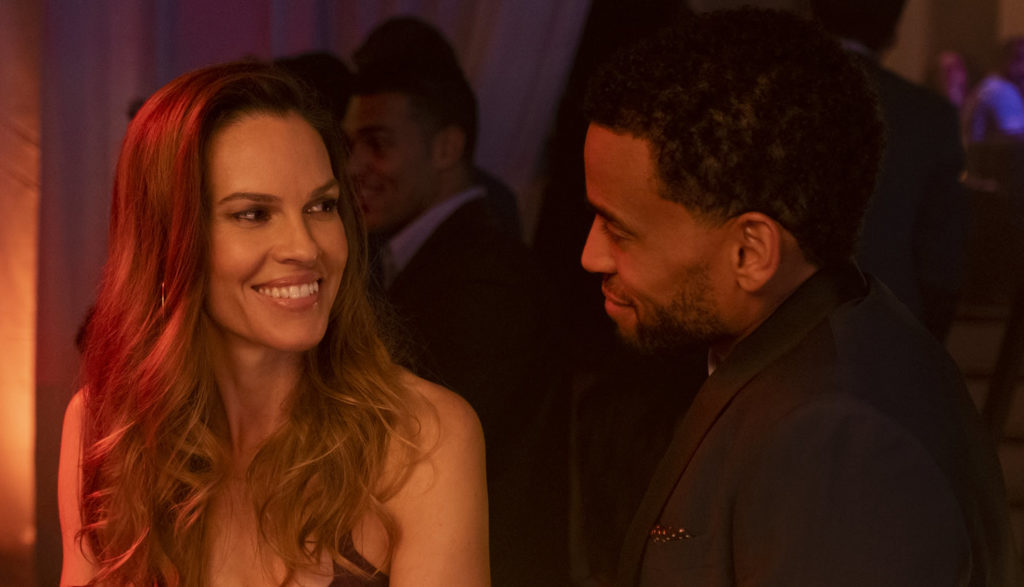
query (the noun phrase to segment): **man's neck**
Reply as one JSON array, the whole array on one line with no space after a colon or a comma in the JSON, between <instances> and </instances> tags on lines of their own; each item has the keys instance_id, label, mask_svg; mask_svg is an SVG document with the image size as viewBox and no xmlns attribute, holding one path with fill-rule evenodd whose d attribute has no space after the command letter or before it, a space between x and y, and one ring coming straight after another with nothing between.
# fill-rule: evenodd
<instances>
[{"instance_id":1,"label":"man's neck","mask_svg":"<svg viewBox=\"0 0 1024 587\"><path fill-rule=\"evenodd\" d=\"M440 175L437 193L431 204L432 207L470 188L473 184L473 177L471 173L469 164L463 162L447 170Z\"/></svg>"},{"instance_id":2,"label":"man's neck","mask_svg":"<svg viewBox=\"0 0 1024 587\"><path fill-rule=\"evenodd\" d=\"M799 262L781 264L775 276L760 290L752 294L745 294L747 299L743 306L746 310L735 315L733 336L710 345L709 354L709 367L716 366L724 362L737 344L759 328L799 287L818 271L818 267L801 259Z\"/></svg>"}]
</instances>

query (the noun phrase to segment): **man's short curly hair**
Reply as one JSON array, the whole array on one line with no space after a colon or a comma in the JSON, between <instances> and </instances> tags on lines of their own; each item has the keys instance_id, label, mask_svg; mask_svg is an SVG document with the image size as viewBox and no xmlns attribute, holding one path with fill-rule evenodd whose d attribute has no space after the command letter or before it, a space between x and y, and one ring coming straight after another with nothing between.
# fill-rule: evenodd
<instances>
[{"instance_id":1,"label":"man's short curly hair","mask_svg":"<svg viewBox=\"0 0 1024 587\"><path fill-rule=\"evenodd\" d=\"M452 124L465 132L466 142L463 158L472 162L478 131L478 117L476 97L453 48L444 34L430 23L412 16L392 17L375 28L352 56L356 68L355 95L363 95L394 92L406 95L409 99L415 116L431 133Z\"/></svg>"},{"instance_id":2,"label":"man's short curly hair","mask_svg":"<svg viewBox=\"0 0 1024 587\"><path fill-rule=\"evenodd\" d=\"M788 13L750 8L701 14L688 19L614 57L591 81L585 103L585 115L593 123L650 141L664 199L680 203L699 216L717 222L753 210L772 217L794 235L808 260L820 266L851 258L866 205L874 187L883 145L883 130L876 99L864 73L828 34L808 21Z\"/></svg>"}]
</instances>

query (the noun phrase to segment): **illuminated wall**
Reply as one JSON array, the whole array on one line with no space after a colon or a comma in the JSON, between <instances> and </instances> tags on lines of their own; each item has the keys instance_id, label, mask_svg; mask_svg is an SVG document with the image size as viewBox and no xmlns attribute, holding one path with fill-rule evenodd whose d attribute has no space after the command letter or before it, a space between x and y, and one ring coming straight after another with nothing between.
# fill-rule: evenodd
<instances>
[{"instance_id":1,"label":"illuminated wall","mask_svg":"<svg viewBox=\"0 0 1024 587\"><path fill-rule=\"evenodd\" d=\"M0 576L0 582L20 580L29 564L30 550L35 538L33 445L34 437L34 353L36 298L36 254L40 151L39 130L39 81L41 9L33 0L6 1L0 3L0 130L0 284L0 384L0 472L0 549L7 560L23 561L20 569Z\"/></svg>"},{"instance_id":2,"label":"illuminated wall","mask_svg":"<svg viewBox=\"0 0 1024 587\"><path fill-rule=\"evenodd\" d=\"M933 54L932 39L931 13L933 9L932 0L907 0L896 34L895 44L883 55L884 64L906 78L919 83L925 83Z\"/></svg>"},{"instance_id":3,"label":"illuminated wall","mask_svg":"<svg viewBox=\"0 0 1024 587\"><path fill-rule=\"evenodd\" d=\"M1005 38L1012 35L1024 35L1024 3L1019 0L1000 0L999 15L1000 31L1000 38Z\"/></svg>"}]
</instances>

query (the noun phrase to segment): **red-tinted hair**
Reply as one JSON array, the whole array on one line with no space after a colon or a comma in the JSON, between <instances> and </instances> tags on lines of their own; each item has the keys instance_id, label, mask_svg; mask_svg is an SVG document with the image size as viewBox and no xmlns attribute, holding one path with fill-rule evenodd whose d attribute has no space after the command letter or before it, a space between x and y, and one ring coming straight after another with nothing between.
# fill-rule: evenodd
<instances>
[{"instance_id":1,"label":"red-tinted hair","mask_svg":"<svg viewBox=\"0 0 1024 587\"><path fill-rule=\"evenodd\" d=\"M96 583L203 585L208 547L204 525L206 509L224 477L227 441L222 404L206 358L208 320L203 307L209 269L209 208L203 184L207 145L218 130L246 115L299 113L321 134L343 189L339 208L346 230L350 255L324 340L306 354L304 378L289 407L287 424L270 438L250 466L248 481L259 515L261 536L285 561L289 569L318 562L325 550L342 566L351 567L338 550L359 517L368 510L380 511L380 500L397 485L380 482L387 443L411 418L394 366L377 333L377 325L364 286L367 266L364 228L343 170L343 150L328 116L319 114L299 84L267 64L241 62L203 68L175 79L152 96L136 115L126 134L116 172L106 262L99 298L85 335L83 378L85 409L83 432L82 539L87 541L99 567Z\"/></svg>"}]
</instances>

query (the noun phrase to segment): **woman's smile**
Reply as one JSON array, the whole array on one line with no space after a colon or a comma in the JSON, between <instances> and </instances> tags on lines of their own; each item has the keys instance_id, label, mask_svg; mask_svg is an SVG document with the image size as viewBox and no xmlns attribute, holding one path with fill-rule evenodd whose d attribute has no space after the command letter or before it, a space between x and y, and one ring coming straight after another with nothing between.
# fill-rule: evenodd
<instances>
[{"instance_id":1,"label":"woman's smile","mask_svg":"<svg viewBox=\"0 0 1024 587\"><path fill-rule=\"evenodd\" d=\"M205 305L225 344L239 342L277 350L302 351L316 345L323 337L347 261L348 252L344 226L337 209L340 187L334 176L324 144L317 132L301 116L261 114L248 116L226 126L213 136L209 153L210 194L213 212L211 227L211 276Z\"/></svg>"}]
</instances>

